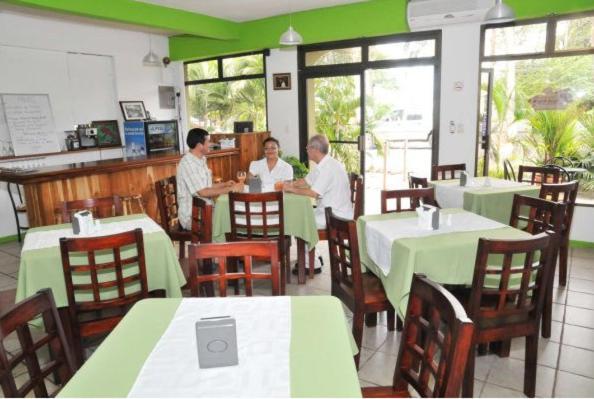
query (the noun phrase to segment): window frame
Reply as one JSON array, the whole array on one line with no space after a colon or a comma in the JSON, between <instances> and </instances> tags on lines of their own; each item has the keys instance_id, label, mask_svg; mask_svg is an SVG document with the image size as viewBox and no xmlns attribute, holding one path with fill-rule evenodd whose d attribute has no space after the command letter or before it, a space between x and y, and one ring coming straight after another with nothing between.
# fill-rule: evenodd
<instances>
[{"instance_id":1,"label":"window frame","mask_svg":"<svg viewBox=\"0 0 594 399\"><path fill-rule=\"evenodd\" d=\"M267 64L267 58L270 54L270 49L265 49L263 50L239 53L207 58L190 60L183 63L184 85L186 91L189 86L195 86L205 84L220 83L256 79L264 79L264 93L266 124L266 131L269 130L268 97ZM224 77L223 70L223 60L228 59L236 58L249 55L262 55L263 59L263 72L259 74L253 74L228 77ZM217 60L217 78L202 79L196 80L187 80L187 70L186 66L190 64L198 63ZM186 109L187 107L187 99L186 101Z\"/></svg>"}]
</instances>

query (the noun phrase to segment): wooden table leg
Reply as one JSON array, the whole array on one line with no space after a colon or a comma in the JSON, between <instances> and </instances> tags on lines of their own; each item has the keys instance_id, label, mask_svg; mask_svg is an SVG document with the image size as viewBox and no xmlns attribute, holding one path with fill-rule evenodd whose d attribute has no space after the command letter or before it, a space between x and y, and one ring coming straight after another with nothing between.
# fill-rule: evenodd
<instances>
[{"instance_id":1,"label":"wooden table leg","mask_svg":"<svg viewBox=\"0 0 594 399\"><path fill-rule=\"evenodd\" d=\"M308 252L309 258L309 269L308 276L311 280L312 279L314 278L315 258L315 247L314 247Z\"/></svg>"},{"instance_id":2,"label":"wooden table leg","mask_svg":"<svg viewBox=\"0 0 594 399\"><path fill-rule=\"evenodd\" d=\"M298 262L298 284L305 284L305 247L305 243L300 237L296 237L297 244Z\"/></svg>"}]
</instances>

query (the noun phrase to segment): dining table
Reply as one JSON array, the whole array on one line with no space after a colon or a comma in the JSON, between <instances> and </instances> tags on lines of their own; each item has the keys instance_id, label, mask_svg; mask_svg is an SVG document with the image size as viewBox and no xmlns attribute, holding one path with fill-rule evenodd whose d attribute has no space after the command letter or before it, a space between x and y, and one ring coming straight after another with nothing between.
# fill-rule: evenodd
<instances>
[{"instance_id":1,"label":"dining table","mask_svg":"<svg viewBox=\"0 0 594 399\"><path fill-rule=\"evenodd\" d=\"M72 225L68 223L34 228L29 229L26 235L20 257L20 264L17 282L16 298L17 302L26 298L45 288L51 288L57 307L63 307L68 305L66 289L59 243L61 237L83 237L73 233ZM182 297L181 288L186 282L172 243L170 239L160 225L144 214L136 214L124 216L100 219L92 233L83 236L87 237L92 236L96 237L118 233L139 228L143 229L143 234L148 290L165 289L168 297ZM110 251L104 251L96 254L98 262L106 261L113 256ZM127 256L128 251L135 251L135 248L125 248L122 252L123 256ZM80 294L80 299L84 301L86 295L91 299L92 291L86 294ZM81 253L70 256L74 260L78 256L87 257ZM80 278L74 275L75 282Z\"/></svg>"},{"instance_id":2,"label":"dining table","mask_svg":"<svg viewBox=\"0 0 594 399\"><path fill-rule=\"evenodd\" d=\"M460 186L460 179L440 180L429 181L429 185L435 187L435 197L440 207L445 208L462 208L466 210L499 222L505 224L509 223L514 195L518 194L535 197L539 195L540 187L530 184L490 177L476 177L468 179L466 186Z\"/></svg>"},{"instance_id":3,"label":"dining table","mask_svg":"<svg viewBox=\"0 0 594 399\"><path fill-rule=\"evenodd\" d=\"M312 200L310 197L288 193L283 193L283 201L284 223L285 235L291 236L295 237L298 248L298 260L299 268L298 281L301 285L305 283L305 244L312 251L319 239ZM229 198L226 194L217 198L214 209L212 232L212 238L214 242L223 242L226 240L225 235L231 232L231 225L229 207Z\"/></svg>"},{"instance_id":4,"label":"dining table","mask_svg":"<svg viewBox=\"0 0 594 399\"><path fill-rule=\"evenodd\" d=\"M136 303L118 325L60 392L59 397L361 397L361 390L353 358L358 351L339 300L330 296L278 297L255 297L146 299ZM223 367L201 368L195 324L202 319L209 319L218 316L228 316L236 320L237 364Z\"/></svg>"},{"instance_id":5,"label":"dining table","mask_svg":"<svg viewBox=\"0 0 594 399\"><path fill-rule=\"evenodd\" d=\"M435 230L419 224L419 218L416 212L404 212L361 216L357 222L360 259L363 267L378 276L383 284L388 299L401 316L405 315L413 274L420 273L441 284L458 285L472 285L479 238L498 239L521 239L530 237L529 233L459 208L440 210L440 227Z\"/></svg>"}]
</instances>

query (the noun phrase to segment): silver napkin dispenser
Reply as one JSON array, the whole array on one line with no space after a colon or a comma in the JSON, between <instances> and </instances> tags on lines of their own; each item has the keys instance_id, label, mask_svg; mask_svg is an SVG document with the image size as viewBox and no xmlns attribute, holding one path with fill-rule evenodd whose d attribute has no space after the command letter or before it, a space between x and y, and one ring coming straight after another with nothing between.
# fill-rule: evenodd
<instances>
[{"instance_id":1,"label":"silver napkin dispenser","mask_svg":"<svg viewBox=\"0 0 594 399\"><path fill-rule=\"evenodd\" d=\"M254 176L256 177L250 177L248 180L249 192L252 193L258 193L262 192L262 182L259 176Z\"/></svg>"},{"instance_id":2,"label":"silver napkin dispenser","mask_svg":"<svg viewBox=\"0 0 594 399\"><path fill-rule=\"evenodd\" d=\"M209 368L231 366L238 364L238 357L236 327L236 323L235 319L228 316L221 317L203 318L195 323L198 354L199 368Z\"/></svg>"}]
</instances>

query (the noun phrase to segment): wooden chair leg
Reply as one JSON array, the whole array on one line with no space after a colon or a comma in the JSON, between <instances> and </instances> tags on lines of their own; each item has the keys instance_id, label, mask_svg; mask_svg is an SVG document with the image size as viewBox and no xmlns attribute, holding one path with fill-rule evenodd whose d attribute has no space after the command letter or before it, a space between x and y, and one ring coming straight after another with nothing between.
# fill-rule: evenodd
<instances>
[{"instance_id":1,"label":"wooden chair leg","mask_svg":"<svg viewBox=\"0 0 594 399\"><path fill-rule=\"evenodd\" d=\"M568 253L569 247L568 243L566 239L564 239L559 249L559 286L566 286L567 282L567 273Z\"/></svg>"},{"instance_id":2,"label":"wooden chair leg","mask_svg":"<svg viewBox=\"0 0 594 399\"><path fill-rule=\"evenodd\" d=\"M497 355L502 358L508 357L510 356L511 344L511 339L507 339L499 342L499 346L498 350Z\"/></svg>"},{"instance_id":3,"label":"wooden chair leg","mask_svg":"<svg viewBox=\"0 0 594 399\"><path fill-rule=\"evenodd\" d=\"M375 327L377 324L377 313L368 313L366 314L365 315L365 325L368 327Z\"/></svg>"},{"instance_id":4,"label":"wooden chair leg","mask_svg":"<svg viewBox=\"0 0 594 399\"><path fill-rule=\"evenodd\" d=\"M308 254L309 258L309 265L308 276L311 280L312 279L314 278L315 262L315 247L311 249L310 250Z\"/></svg>"},{"instance_id":5,"label":"wooden chair leg","mask_svg":"<svg viewBox=\"0 0 594 399\"><path fill-rule=\"evenodd\" d=\"M179 259L184 259L185 257L185 241L179 241Z\"/></svg>"},{"instance_id":6,"label":"wooden chair leg","mask_svg":"<svg viewBox=\"0 0 594 399\"><path fill-rule=\"evenodd\" d=\"M403 330L403 322L400 316L396 315L396 328L398 332L404 331Z\"/></svg>"},{"instance_id":7,"label":"wooden chair leg","mask_svg":"<svg viewBox=\"0 0 594 399\"><path fill-rule=\"evenodd\" d=\"M395 327L395 322L396 314L395 316L395 311L393 308L387 310L387 311L388 331L394 331Z\"/></svg>"},{"instance_id":8,"label":"wooden chair leg","mask_svg":"<svg viewBox=\"0 0 594 399\"><path fill-rule=\"evenodd\" d=\"M534 397L535 395L537 364L538 342L538 333L526 337L525 362L524 389L524 394L529 397Z\"/></svg>"},{"instance_id":9,"label":"wooden chair leg","mask_svg":"<svg viewBox=\"0 0 594 399\"><path fill-rule=\"evenodd\" d=\"M476 349L476 345L471 345L469 352L465 371L463 384L462 391L462 397L469 398L474 397L474 373L475 365Z\"/></svg>"},{"instance_id":10,"label":"wooden chair leg","mask_svg":"<svg viewBox=\"0 0 594 399\"><path fill-rule=\"evenodd\" d=\"M353 336L357 345L359 351L357 355L356 355L354 359L356 368L358 369L361 349L362 343L363 330L363 326L365 314L361 311L356 310L353 315L353 327L352 325Z\"/></svg>"},{"instance_id":11,"label":"wooden chair leg","mask_svg":"<svg viewBox=\"0 0 594 399\"><path fill-rule=\"evenodd\" d=\"M298 238L297 239L298 264L298 284L305 284L305 256L307 256L305 247L305 243L302 239Z\"/></svg>"},{"instance_id":12,"label":"wooden chair leg","mask_svg":"<svg viewBox=\"0 0 594 399\"><path fill-rule=\"evenodd\" d=\"M544 305L541 323L541 333L543 338L550 338L551 334L552 314L552 305L553 289L552 284L554 277L552 275L551 282L546 289Z\"/></svg>"}]
</instances>

